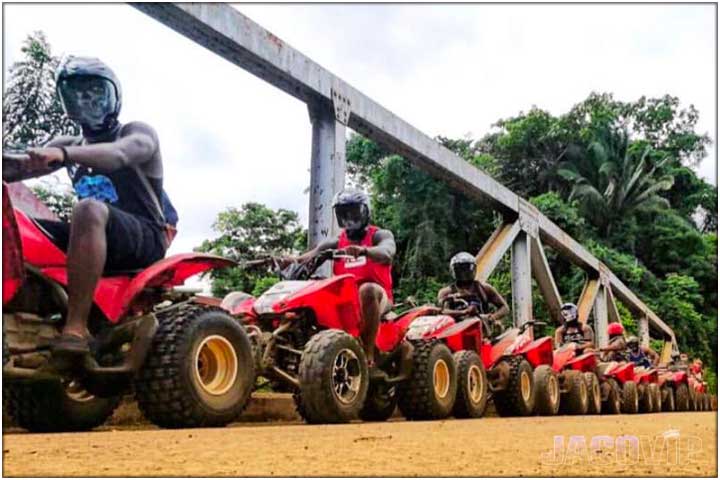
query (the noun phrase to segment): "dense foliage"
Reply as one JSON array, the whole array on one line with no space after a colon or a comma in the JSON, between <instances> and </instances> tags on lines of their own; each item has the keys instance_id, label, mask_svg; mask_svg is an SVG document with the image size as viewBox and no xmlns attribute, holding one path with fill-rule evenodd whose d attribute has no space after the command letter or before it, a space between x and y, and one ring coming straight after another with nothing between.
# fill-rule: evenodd
<instances>
[{"instance_id":1,"label":"dense foliage","mask_svg":"<svg viewBox=\"0 0 720 480\"><path fill-rule=\"evenodd\" d=\"M697 112L693 107L681 108L678 99L670 96L627 102L616 101L610 94L594 94L559 117L537 108L496 124L497 129L479 140L437 138L441 143L523 195L606 264L651 307L676 330L681 349L713 363L717 353L717 189L697 176L692 168L704 156L709 137L696 132ZM348 144L348 163L355 180L369 186L376 210L375 221L395 232L399 248L395 266L399 291L430 299L438 285L448 281L447 259L461 248L476 253L499 220L485 204L467 199L396 156L388 155L367 139L355 135ZM584 273L548 249L547 255L563 298L577 299L584 281ZM511 294L508 267L504 262L491 279L505 295ZM540 295L535 292L535 316L547 319ZM632 331L636 328L629 311L620 307L624 322Z\"/></svg>"},{"instance_id":2,"label":"dense foliage","mask_svg":"<svg viewBox=\"0 0 720 480\"><path fill-rule=\"evenodd\" d=\"M220 213L212 228L220 235L212 240L205 240L197 250L216 254L240 262L257 259L265 255L280 255L298 252L306 244L306 232L300 225L298 215L294 212L282 209L274 210L257 203L246 203L239 209L231 207ZM211 271L213 295L221 297L232 291L242 291L257 295L274 283L276 279L269 265L249 269L242 266Z\"/></svg>"}]
</instances>

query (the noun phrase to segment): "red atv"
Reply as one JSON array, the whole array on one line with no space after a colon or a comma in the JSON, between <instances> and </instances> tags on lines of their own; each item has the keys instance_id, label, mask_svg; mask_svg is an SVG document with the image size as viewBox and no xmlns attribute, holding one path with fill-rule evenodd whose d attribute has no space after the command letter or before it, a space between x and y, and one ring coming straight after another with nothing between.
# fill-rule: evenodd
<instances>
[{"instance_id":1,"label":"red atv","mask_svg":"<svg viewBox=\"0 0 720 480\"><path fill-rule=\"evenodd\" d=\"M556 413L559 402L558 380L550 366L552 362L552 341L549 337L533 340L533 327L541 322L528 322L520 328L512 328L492 340L491 328L475 315L466 313L470 311L470 302L455 293L446 298L442 305L443 311L451 314L424 317L437 327L432 333L445 341L454 354L458 368L458 378L459 386L454 415L459 418L483 416L487 400L487 391L491 391L497 412L503 416L519 416L535 413Z\"/></svg>"},{"instance_id":2,"label":"red atv","mask_svg":"<svg viewBox=\"0 0 720 480\"><path fill-rule=\"evenodd\" d=\"M66 255L56 246L38 223L12 205L7 185L3 181L3 395L8 412L22 427L32 431L66 431L90 429L103 423L112 413L123 394L134 390L140 407L147 418L162 427L196 427L225 425L237 417L249 398L253 378L251 345L245 332L235 320L220 309L210 307L172 289L190 276L211 269L233 265L231 261L211 255L185 254L170 256L141 271L123 272L105 272L97 287L87 327L93 336L90 355L78 364L51 356L49 343L60 334L68 307Z\"/></svg>"},{"instance_id":3,"label":"red atv","mask_svg":"<svg viewBox=\"0 0 720 480\"><path fill-rule=\"evenodd\" d=\"M600 414L602 409L602 394L599 380L596 371L598 362L595 352L582 352L578 350L578 344L572 342L566 344L555 350L553 361L553 369L560 378L562 395L561 402L561 409L563 413L580 415L589 414Z\"/></svg>"},{"instance_id":4,"label":"red atv","mask_svg":"<svg viewBox=\"0 0 720 480\"><path fill-rule=\"evenodd\" d=\"M672 408L666 409L670 411L674 410L679 411L687 411L691 410L693 406L691 392L689 376L687 371L679 367L672 366L666 369L661 369L659 375L659 380L663 387L666 391L668 396L665 396L665 404L672 404ZM672 398L667 397L671 394Z\"/></svg>"},{"instance_id":5,"label":"red atv","mask_svg":"<svg viewBox=\"0 0 720 480\"><path fill-rule=\"evenodd\" d=\"M596 371L601 383L602 403L602 409L603 413L613 414L626 413L631 414L638 413L639 407L639 398L637 384L635 383L634 364L626 361L611 361L598 363Z\"/></svg>"},{"instance_id":6,"label":"red atv","mask_svg":"<svg viewBox=\"0 0 720 480\"><path fill-rule=\"evenodd\" d=\"M428 331L437 331L437 325L423 318L433 307L414 308L399 315L387 314L380 327L376 345L380 352L374 374L371 379L364 352L359 343L361 318L357 283L352 275L340 275L319 279L314 274L325 261L348 257L337 250L326 250L308 262L292 264L282 270L277 259L269 258L282 280L257 298L241 292L233 292L223 299L221 306L243 321L253 345L256 371L271 382L275 390L293 392L299 414L309 423L343 423L358 417L368 420L383 420L390 417L397 404L408 419L444 418L451 413L457 388L456 368L451 352L438 335L424 335Z\"/></svg>"},{"instance_id":7,"label":"red atv","mask_svg":"<svg viewBox=\"0 0 720 480\"><path fill-rule=\"evenodd\" d=\"M560 403L560 392L558 378L552 368L553 358L553 346L551 337L534 338L533 327L545 325L541 322L529 321L518 327L512 328L497 337L483 343L482 358L487 370L496 411L502 416L524 416L536 413L543 415L553 415L557 413Z\"/></svg>"}]
</instances>

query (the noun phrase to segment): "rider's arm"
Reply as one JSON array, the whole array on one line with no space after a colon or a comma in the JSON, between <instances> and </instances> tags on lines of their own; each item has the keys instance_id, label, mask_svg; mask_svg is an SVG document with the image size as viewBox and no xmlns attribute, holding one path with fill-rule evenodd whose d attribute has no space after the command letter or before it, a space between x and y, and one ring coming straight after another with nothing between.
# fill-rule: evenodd
<instances>
[{"instance_id":1,"label":"rider's arm","mask_svg":"<svg viewBox=\"0 0 720 480\"><path fill-rule=\"evenodd\" d=\"M561 346L563 343L563 326L559 327L555 330L554 341L555 346Z\"/></svg>"},{"instance_id":2,"label":"rider's arm","mask_svg":"<svg viewBox=\"0 0 720 480\"><path fill-rule=\"evenodd\" d=\"M657 365L659 361L659 355L652 348L648 347L642 347L644 352L650 359L653 365Z\"/></svg>"},{"instance_id":3,"label":"rider's arm","mask_svg":"<svg viewBox=\"0 0 720 480\"><path fill-rule=\"evenodd\" d=\"M27 179L43 176L51 173L62 167L62 154L57 158L48 158L25 154L3 154L2 173L3 180L9 182L15 182ZM45 145L45 148L57 147L71 144L74 140L74 137L62 136L54 139Z\"/></svg>"},{"instance_id":4,"label":"rider's arm","mask_svg":"<svg viewBox=\"0 0 720 480\"><path fill-rule=\"evenodd\" d=\"M452 288L447 286L445 287L444 287L438 292L437 301L438 306L442 307L443 305L444 300L452 293Z\"/></svg>"},{"instance_id":5,"label":"rider's arm","mask_svg":"<svg viewBox=\"0 0 720 480\"><path fill-rule=\"evenodd\" d=\"M607 347L602 348L601 351L607 351L605 352L616 351L622 351L626 349L626 344L623 338L619 338L614 340L607 345Z\"/></svg>"},{"instance_id":6,"label":"rider's arm","mask_svg":"<svg viewBox=\"0 0 720 480\"><path fill-rule=\"evenodd\" d=\"M373 235L373 246L365 249L366 256L375 262L382 264L391 264L396 251L396 246L393 234L389 231L380 229Z\"/></svg>"},{"instance_id":7,"label":"rider's arm","mask_svg":"<svg viewBox=\"0 0 720 480\"><path fill-rule=\"evenodd\" d=\"M332 249L336 249L338 245L338 238L331 239L326 239L321 242L314 248L306 252L299 256L294 258L288 257L290 260L295 261L302 263L307 261L315 257L321 252L325 250Z\"/></svg>"},{"instance_id":8,"label":"rider's arm","mask_svg":"<svg viewBox=\"0 0 720 480\"><path fill-rule=\"evenodd\" d=\"M582 328L584 341L580 346L581 349L590 348L594 348L594 331L590 326L586 324L582 324Z\"/></svg>"},{"instance_id":9,"label":"rider's arm","mask_svg":"<svg viewBox=\"0 0 720 480\"><path fill-rule=\"evenodd\" d=\"M130 166L142 165L152 159L159 145L156 133L149 125L139 122L133 122L123 127L126 135L113 142L99 143L87 145L66 147L68 161L74 163L103 171L113 171Z\"/></svg>"},{"instance_id":10,"label":"rider's arm","mask_svg":"<svg viewBox=\"0 0 720 480\"><path fill-rule=\"evenodd\" d=\"M509 312L509 307L503 296L499 294L496 289L487 283L482 283L482 286L488 296L488 302L494 305L497 309L494 313L490 314L490 320L495 321L499 320L505 317Z\"/></svg>"}]
</instances>

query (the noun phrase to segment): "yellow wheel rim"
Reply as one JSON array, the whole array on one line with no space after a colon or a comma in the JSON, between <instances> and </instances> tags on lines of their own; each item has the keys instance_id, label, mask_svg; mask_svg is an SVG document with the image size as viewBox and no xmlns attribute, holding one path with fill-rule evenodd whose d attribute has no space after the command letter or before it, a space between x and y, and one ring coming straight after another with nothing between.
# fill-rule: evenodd
<instances>
[{"instance_id":1,"label":"yellow wheel rim","mask_svg":"<svg viewBox=\"0 0 720 480\"><path fill-rule=\"evenodd\" d=\"M521 393L524 400L527 401L530 399L531 392L531 388L530 377L527 372L521 372L520 384L521 388Z\"/></svg>"},{"instance_id":2,"label":"yellow wheel rim","mask_svg":"<svg viewBox=\"0 0 720 480\"><path fill-rule=\"evenodd\" d=\"M212 335L203 340L196 352L195 361L195 376L203 390L211 395L222 395L229 391L237 378L238 370L238 362L235 350L227 339L218 335Z\"/></svg>"},{"instance_id":3,"label":"yellow wheel rim","mask_svg":"<svg viewBox=\"0 0 720 480\"><path fill-rule=\"evenodd\" d=\"M479 403L483 396L483 391L485 387L482 372L477 365L472 365L469 370L468 375L468 389L470 398L473 403Z\"/></svg>"},{"instance_id":4,"label":"yellow wheel rim","mask_svg":"<svg viewBox=\"0 0 720 480\"><path fill-rule=\"evenodd\" d=\"M433 370L433 376L434 390L437 398L445 398L448 394L450 387L450 371L447 363L443 360L438 360L435 364Z\"/></svg>"}]
</instances>

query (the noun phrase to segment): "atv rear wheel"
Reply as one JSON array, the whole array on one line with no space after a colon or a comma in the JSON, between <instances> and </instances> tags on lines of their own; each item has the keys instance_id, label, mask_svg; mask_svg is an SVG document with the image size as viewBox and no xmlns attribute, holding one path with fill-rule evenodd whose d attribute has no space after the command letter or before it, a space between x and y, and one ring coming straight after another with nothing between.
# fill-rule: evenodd
<instances>
[{"instance_id":1,"label":"atv rear wheel","mask_svg":"<svg viewBox=\"0 0 720 480\"><path fill-rule=\"evenodd\" d=\"M367 421L385 421L391 417L397 407L398 399L397 386L387 384L383 382L370 383L365 403L359 414L360 419Z\"/></svg>"},{"instance_id":2,"label":"atv rear wheel","mask_svg":"<svg viewBox=\"0 0 720 480\"><path fill-rule=\"evenodd\" d=\"M31 382L14 382L6 381L3 387L3 399L8 413L20 427L33 432L65 432L89 430L101 425L110 417L120 401L120 397L101 398L91 395L76 381L61 382L57 379Z\"/></svg>"},{"instance_id":3,"label":"atv rear wheel","mask_svg":"<svg viewBox=\"0 0 720 480\"><path fill-rule=\"evenodd\" d=\"M533 371L532 367L525 358L517 356L501 361L496 368L507 368L509 373L507 385L504 389L494 393L493 400L497 413L501 416L527 416L532 414L534 407L534 394Z\"/></svg>"},{"instance_id":4,"label":"atv rear wheel","mask_svg":"<svg viewBox=\"0 0 720 480\"><path fill-rule=\"evenodd\" d=\"M306 421L311 424L328 423L346 423L357 418L365 402L369 385L368 365L364 352L357 340L342 330L333 329L322 331L314 335L307 343L300 360L299 373L300 390L298 399L300 403L298 410Z\"/></svg>"},{"instance_id":5,"label":"atv rear wheel","mask_svg":"<svg viewBox=\"0 0 720 480\"><path fill-rule=\"evenodd\" d=\"M638 392L639 408L639 413L653 413L654 400L651 395L648 384L638 384L637 387Z\"/></svg>"},{"instance_id":6,"label":"atv rear wheel","mask_svg":"<svg viewBox=\"0 0 720 480\"><path fill-rule=\"evenodd\" d=\"M639 409L639 398L637 384L633 381L628 381L623 384L622 391L622 412L628 414L634 414L638 413Z\"/></svg>"},{"instance_id":7,"label":"atv rear wheel","mask_svg":"<svg viewBox=\"0 0 720 480\"><path fill-rule=\"evenodd\" d=\"M412 374L410 378L399 385L399 409L408 420L425 420L446 418L451 414L457 393L458 384L457 379L457 369L451 352L447 346L437 341L422 341L413 343L414 349Z\"/></svg>"},{"instance_id":8,"label":"atv rear wheel","mask_svg":"<svg viewBox=\"0 0 720 480\"><path fill-rule=\"evenodd\" d=\"M583 375L587 386L588 394L588 405L587 414L593 415L600 414L602 410L602 397L600 385L597 375L592 372L585 372Z\"/></svg>"},{"instance_id":9,"label":"atv rear wheel","mask_svg":"<svg viewBox=\"0 0 720 480\"><path fill-rule=\"evenodd\" d=\"M167 428L222 427L235 419L246 405L255 382L255 375L251 344L243 327L222 310L199 305L188 305L158 317L159 326L144 364L137 376L135 387L139 408L148 419L159 426Z\"/></svg>"},{"instance_id":10,"label":"atv rear wheel","mask_svg":"<svg viewBox=\"0 0 720 480\"><path fill-rule=\"evenodd\" d=\"M476 352L468 350L462 350L453 355L456 365L458 373L458 388L453 413L456 418L478 418L483 416L487 405L488 395L488 386L486 373L483 365L479 357Z\"/></svg>"},{"instance_id":11,"label":"atv rear wheel","mask_svg":"<svg viewBox=\"0 0 720 480\"><path fill-rule=\"evenodd\" d=\"M675 393L675 406L678 411L690 411L690 397L688 385L686 383L682 383L676 386Z\"/></svg>"},{"instance_id":12,"label":"atv rear wheel","mask_svg":"<svg viewBox=\"0 0 720 480\"><path fill-rule=\"evenodd\" d=\"M601 390L606 390L605 400L602 403L602 412L605 414L620 414L622 405L621 392L621 388L618 382L614 379L610 378L610 379L605 380L601 386Z\"/></svg>"},{"instance_id":13,"label":"atv rear wheel","mask_svg":"<svg viewBox=\"0 0 720 480\"><path fill-rule=\"evenodd\" d=\"M567 370L563 372L564 380L564 392L561 398L561 409L563 413L573 415L583 415L587 413L589 400L588 395L588 390L586 381L582 372L574 370Z\"/></svg>"},{"instance_id":14,"label":"atv rear wheel","mask_svg":"<svg viewBox=\"0 0 720 480\"><path fill-rule=\"evenodd\" d=\"M560 407L560 390L559 381L557 375L549 365L540 365L534 371L533 375L535 398L535 413L542 416L556 415Z\"/></svg>"},{"instance_id":15,"label":"atv rear wheel","mask_svg":"<svg viewBox=\"0 0 720 480\"><path fill-rule=\"evenodd\" d=\"M675 411L675 395L671 386L667 385L662 387L661 390L662 399L661 404L661 411L671 412Z\"/></svg>"}]
</instances>

